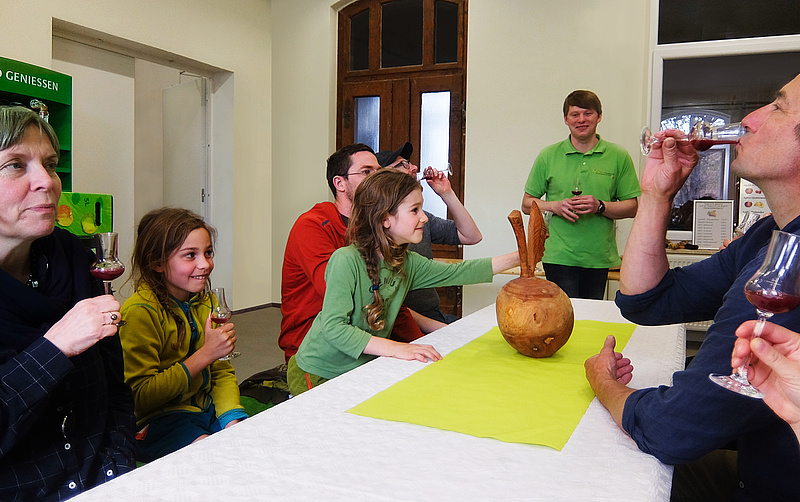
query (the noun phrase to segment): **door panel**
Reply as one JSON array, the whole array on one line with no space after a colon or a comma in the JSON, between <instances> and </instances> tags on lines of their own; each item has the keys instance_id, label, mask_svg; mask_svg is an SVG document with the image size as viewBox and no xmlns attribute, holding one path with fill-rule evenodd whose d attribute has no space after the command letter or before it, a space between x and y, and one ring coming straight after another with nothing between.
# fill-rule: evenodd
<instances>
[{"instance_id":1,"label":"door panel","mask_svg":"<svg viewBox=\"0 0 800 502\"><path fill-rule=\"evenodd\" d=\"M377 97L379 101L377 108L379 115L376 122L380 130L377 135L380 145L369 145L376 150L382 145L388 144L391 138L391 122L387 122L387 118L392 117L392 82L387 80L342 84L342 105L339 116L340 134L339 147L356 142L356 135L358 122L357 105L357 99L362 98Z\"/></svg>"},{"instance_id":2,"label":"door panel","mask_svg":"<svg viewBox=\"0 0 800 502\"><path fill-rule=\"evenodd\" d=\"M464 129L463 118L463 75L453 75L410 78L410 134L412 141L419 148L415 152L415 162L423 169L428 166L424 161L431 159L437 163L444 153L451 170L450 183L458 198L463 202L463 133ZM462 312L462 300L463 288L459 286L436 288L440 298L440 309L444 312L452 314L460 317ZM429 118L423 115L423 110L428 111L430 102L443 102L442 98L449 93L449 125L440 123L440 119L434 119L438 126L429 127ZM463 258L462 246L433 245L433 254L435 258ZM439 200L438 196L425 185L423 193L426 199ZM431 132L446 129L446 134L443 138ZM446 141L447 145L441 145L441 141ZM442 218L448 215L436 214ZM435 165L431 167L443 167Z\"/></svg>"},{"instance_id":3,"label":"door panel","mask_svg":"<svg viewBox=\"0 0 800 502\"><path fill-rule=\"evenodd\" d=\"M190 209L207 219L204 195L207 191L207 160L205 79L200 78L168 88L163 90L163 131L164 171L163 175L164 191L164 205L179 207Z\"/></svg>"},{"instance_id":4,"label":"door panel","mask_svg":"<svg viewBox=\"0 0 800 502\"><path fill-rule=\"evenodd\" d=\"M427 158L436 158L441 156L435 152L441 151L441 145L434 145L430 141L442 141L442 139L422 138L423 128L423 98L438 93L449 92L449 103L450 109L448 135L446 139L450 143L447 147L447 161L450 165L452 174L450 178L453 189L459 199L463 202L463 167L462 163L463 153L463 99L462 95L463 77L459 75L423 77L411 78L409 102L410 114L410 137L416 148L414 155L414 160L416 164ZM418 164L423 170L427 165ZM429 156L427 149L432 150Z\"/></svg>"}]
</instances>

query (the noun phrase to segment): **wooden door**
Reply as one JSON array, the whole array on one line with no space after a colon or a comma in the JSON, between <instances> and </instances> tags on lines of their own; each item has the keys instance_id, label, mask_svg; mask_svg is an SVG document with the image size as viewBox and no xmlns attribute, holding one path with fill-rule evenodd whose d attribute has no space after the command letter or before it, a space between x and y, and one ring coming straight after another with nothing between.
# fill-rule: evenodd
<instances>
[{"instance_id":1,"label":"wooden door","mask_svg":"<svg viewBox=\"0 0 800 502\"><path fill-rule=\"evenodd\" d=\"M408 140L415 146L411 161L423 168L427 166L427 159L434 158L438 169L449 162L452 187L463 203L464 106L465 92L467 0L359 0L344 7L339 13L338 25L339 47L337 70L338 91L337 108L337 148L356 142L366 143L376 151L396 149ZM449 111L437 107L436 120L438 130L447 130L432 141L426 131L429 116L424 111L426 102L430 99L441 105L441 98L447 98ZM461 316L461 287L440 289L442 311ZM434 258L462 258L460 246L434 246ZM441 217L448 217L443 203L434 213ZM434 200L435 196L427 195L426 200Z\"/></svg>"}]
</instances>

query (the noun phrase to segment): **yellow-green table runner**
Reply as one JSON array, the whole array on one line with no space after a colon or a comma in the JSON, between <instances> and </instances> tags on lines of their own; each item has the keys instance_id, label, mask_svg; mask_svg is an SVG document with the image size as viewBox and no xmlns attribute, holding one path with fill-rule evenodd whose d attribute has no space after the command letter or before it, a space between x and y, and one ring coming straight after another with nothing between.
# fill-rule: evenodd
<instances>
[{"instance_id":1,"label":"yellow-green table runner","mask_svg":"<svg viewBox=\"0 0 800 502\"><path fill-rule=\"evenodd\" d=\"M349 410L352 414L422 425L509 442L543 445L562 450L595 395L585 378L584 360L600 351L606 337L612 333L617 339L616 351L622 350L635 329L634 324L576 320L569 342L550 358L531 358L524 356L507 344L497 327L444 357Z\"/></svg>"}]
</instances>

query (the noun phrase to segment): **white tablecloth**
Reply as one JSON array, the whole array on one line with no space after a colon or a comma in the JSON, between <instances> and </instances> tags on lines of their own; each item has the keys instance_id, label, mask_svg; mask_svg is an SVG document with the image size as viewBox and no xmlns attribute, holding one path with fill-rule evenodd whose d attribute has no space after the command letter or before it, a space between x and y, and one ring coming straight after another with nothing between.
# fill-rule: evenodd
<instances>
[{"instance_id":1,"label":"white tablecloth","mask_svg":"<svg viewBox=\"0 0 800 502\"><path fill-rule=\"evenodd\" d=\"M311 500L318 501L391 500L471 500L668 501L673 468L638 450L633 441L617 427L604 407L594 400L566 446L560 452L546 447L509 443L410 424L361 417L344 411L424 367L423 363L380 358L230 428L76 497L74 501L214 501ZM684 367L685 331L682 325L660 327L637 327L624 352L633 360L635 369L631 387L640 388L671 383L671 373ZM424 338L444 355L488 331L497 323L493 304ZM574 300L576 319L624 322L613 302Z\"/></svg>"}]
</instances>

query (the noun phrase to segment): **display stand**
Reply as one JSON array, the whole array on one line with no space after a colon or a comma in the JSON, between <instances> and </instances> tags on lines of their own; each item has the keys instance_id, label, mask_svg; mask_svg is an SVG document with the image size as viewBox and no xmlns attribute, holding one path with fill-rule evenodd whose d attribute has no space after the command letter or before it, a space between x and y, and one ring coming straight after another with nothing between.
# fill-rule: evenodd
<instances>
[{"instance_id":1,"label":"display stand","mask_svg":"<svg viewBox=\"0 0 800 502\"><path fill-rule=\"evenodd\" d=\"M57 170L64 191L72 191L72 185L72 77L52 70L5 58L0 58L0 105L18 105L33 109L49 122L57 134L60 145L60 161Z\"/></svg>"}]
</instances>

